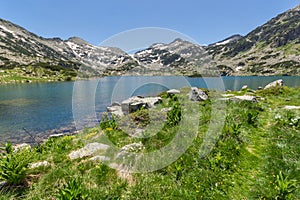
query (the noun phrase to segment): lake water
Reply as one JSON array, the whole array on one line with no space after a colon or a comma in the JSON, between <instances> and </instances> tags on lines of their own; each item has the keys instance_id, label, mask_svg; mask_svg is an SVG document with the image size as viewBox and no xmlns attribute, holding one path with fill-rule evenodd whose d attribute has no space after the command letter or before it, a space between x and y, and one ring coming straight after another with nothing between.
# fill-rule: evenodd
<instances>
[{"instance_id":1,"label":"lake water","mask_svg":"<svg viewBox=\"0 0 300 200\"><path fill-rule=\"evenodd\" d=\"M171 88L180 88L186 86L193 86L221 90L238 90L244 85L248 85L249 88L255 89L259 86L264 86L268 83L280 78L284 80L285 85L292 87L300 87L300 77L291 77L287 76L279 77L254 77L242 77L200 78L168 77L106 77L101 79L85 81L69 82L17 84L0 85L0 142L10 141L14 143L23 142L30 142L30 137L28 133L42 137L53 133L75 131L74 116L75 118L77 127L92 126L98 123L102 112L106 111L107 106L116 101L120 101L134 95L151 96Z\"/></svg>"}]
</instances>

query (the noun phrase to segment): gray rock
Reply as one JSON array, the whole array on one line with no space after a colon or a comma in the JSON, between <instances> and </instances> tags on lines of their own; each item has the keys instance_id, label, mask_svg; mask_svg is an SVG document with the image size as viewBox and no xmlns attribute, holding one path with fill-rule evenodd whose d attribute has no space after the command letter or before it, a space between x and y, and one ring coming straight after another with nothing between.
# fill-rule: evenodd
<instances>
[{"instance_id":1,"label":"gray rock","mask_svg":"<svg viewBox=\"0 0 300 200\"><path fill-rule=\"evenodd\" d=\"M284 109L289 110L293 110L300 109L300 106L288 106L288 105L284 107Z\"/></svg>"},{"instance_id":2,"label":"gray rock","mask_svg":"<svg viewBox=\"0 0 300 200\"><path fill-rule=\"evenodd\" d=\"M141 142L139 143L133 143L123 146L119 152L116 157L118 159L122 159L127 157L128 155L128 154L132 153L136 153L142 151L144 148L143 144Z\"/></svg>"},{"instance_id":3,"label":"gray rock","mask_svg":"<svg viewBox=\"0 0 300 200\"><path fill-rule=\"evenodd\" d=\"M274 81L268 84L263 88L266 89L273 87L279 86L283 86L284 83L282 79L280 79L275 81Z\"/></svg>"},{"instance_id":4,"label":"gray rock","mask_svg":"<svg viewBox=\"0 0 300 200\"><path fill-rule=\"evenodd\" d=\"M99 162L106 161L110 160L111 159L105 156L95 156L91 158L88 160L93 161L99 161L97 162L101 161Z\"/></svg>"},{"instance_id":5,"label":"gray rock","mask_svg":"<svg viewBox=\"0 0 300 200\"><path fill-rule=\"evenodd\" d=\"M14 152L21 151L27 149L31 149L31 145L26 143L21 143L23 144L17 144L13 146Z\"/></svg>"},{"instance_id":6,"label":"gray rock","mask_svg":"<svg viewBox=\"0 0 300 200\"><path fill-rule=\"evenodd\" d=\"M230 100L235 101L249 101L255 103L257 103L258 102L255 96L244 95L242 96L235 96L230 98Z\"/></svg>"},{"instance_id":7,"label":"gray rock","mask_svg":"<svg viewBox=\"0 0 300 200\"><path fill-rule=\"evenodd\" d=\"M168 96L169 95L176 94L180 94L180 91L175 89L171 89L167 91Z\"/></svg>"},{"instance_id":8,"label":"gray rock","mask_svg":"<svg viewBox=\"0 0 300 200\"><path fill-rule=\"evenodd\" d=\"M223 94L220 96L227 97L231 97L235 95L233 94Z\"/></svg>"},{"instance_id":9,"label":"gray rock","mask_svg":"<svg viewBox=\"0 0 300 200\"><path fill-rule=\"evenodd\" d=\"M88 144L84 147L75 151L73 151L68 155L71 160L78 159L78 158L82 158L86 157L91 156L100 151L105 151L109 146L105 144L94 142L95 143L90 143Z\"/></svg>"},{"instance_id":10,"label":"gray rock","mask_svg":"<svg viewBox=\"0 0 300 200\"><path fill-rule=\"evenodd\" d=\"M47 161L43 161L39 162L33 163L29 165L29 168L32 169L40 167L45 167L50 165L51 164Z\"/></svg>"},{"instance_id":11,"label":"gray rock","mask_svg":"<svg viewBox=\"0 0 300 200\"><path fill-rule=\"evenodd\" d=\"M137 96L135 96L130 98L126 100L125 100L121 103L121 107L122 111L124 114L128 114L136 111L142 108L142 107L147 108L151 108L156 106L154 105L158 105L157 104L162 102L162 101L161 97L149 97L145 98Z\"/></svg>"},{"instance_id":12,"label":"gray rock","mask_svg":"<svg viewBox=\"0 0 300 200\"><path fill-rule=\"evenodd\" d=\"M107 111L111 113L112 114L116 115L117 116L123 116L123 114L122 109L120 105L115 105L113 106L107 107Z\"/></svg>"},{"instance_id":13,"label":"gray rock","mask_svg":"<svg viewBox=\"0 0 300 200\"><path fill-rule=\"evenodd\" d=\"M262 90L264 88L260 86L256 89L258 90Z\"/></svg>"},{"instance_id":14,"label":"gray rock","mask_svg":"<svg viewBox=\"0 0 300 200\"><path fill-rule=\"evenodd\" d=\"M0 189L2 189L5 185L6 187L7 182L5 181L1 181L0 184Z\"/></svg>"},{"instance_id":15,"label":"gray rock","mask_svg":"<svg viewBox=\"0 0 300 200\"><path fill-rule=\"evenodd\" d=\"M120 106L122 105L118 102L113 102L111 106Z\"/></svg>"},{"instance_id":16,"label":"gray rock","mask_svg":"<svg viewBox=\"0 0 300 200\"><path fill-rule=\"evenodd\" d=\"M249 86L245 85L243 86L242 86L241 90L247 90L249 88L247 87Z\"/></svg>"},{"instance_id":17,"label":"gray rock","mask_svg":"<svg viewBox=\"0 0 300 200\"><path fill-rule=\"evenodd\" d=\"M189 93L189 99L193 101L203 101L208 99L208 97L206 93L200 89L196 88L197 87L192 87Z\"/></svg>"},{"instance_id":18,"label":"gray rock","mask_svg":"<svg viewBox=\"0 0 300 200\"><path fill-rule=\"evenodd\" d=\"M57 134L53 134L49 135L48 139L49 138L57 138L65 136L65 134L61 133Z\"/></svg>"}]
</instances>

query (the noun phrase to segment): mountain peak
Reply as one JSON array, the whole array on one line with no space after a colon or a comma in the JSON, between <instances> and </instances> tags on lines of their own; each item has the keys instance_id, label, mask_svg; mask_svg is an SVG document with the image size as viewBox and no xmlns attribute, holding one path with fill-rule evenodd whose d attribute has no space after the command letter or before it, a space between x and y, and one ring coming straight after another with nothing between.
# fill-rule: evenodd
<instances>
[{"instance_id":1,"label":"mountain peak","mask_svg":"<svg viewBox=\"0 0 300 200\"><path fill-rule=\"evenodd\" d=\"M74 36L72 37L71 37L65 41L68 42L72 42L78 44L84 45L85 43L85 45L88 44L89 46L89 43L81 38Z\"/></svg>"}]
</instances>

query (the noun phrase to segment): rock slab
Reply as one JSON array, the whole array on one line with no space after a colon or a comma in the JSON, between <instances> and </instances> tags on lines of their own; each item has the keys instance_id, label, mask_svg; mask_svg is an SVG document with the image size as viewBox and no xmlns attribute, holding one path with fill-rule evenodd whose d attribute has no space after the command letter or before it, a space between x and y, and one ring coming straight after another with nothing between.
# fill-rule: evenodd
<instances>
[{"instance_id":1,"label":"rock slab","mask_svg":"<svg viewBox=\"0 0 300 200\"><path fill-rule=\"evenodd\" d=\"M284 83L282 79L280 79L275 81L274 81L266 85L264 88L265 89L272 88L270 87L283 86L284 84Z\"/></svg>"},{"instance_id":2,"label":"rock slab","mask_svg":"<svg viewBox=\"0 0 300 200\"><path fill-rule=\"evenodd\" d=\"M204 101L208 99L208 97L206 93L202 90L197 88L198 87L192 87L189 93L189 99L193 101Z\"/></svg>"},{"instance_id":3,"label":"rock slab","mask_svg":"<svg viewBox=\"0 0 300 200\"><path fill-rule=\"evenodd\" d=\"M90 143L88 144L84 147L75 151L73 151L68 155L71 160L78 159L78 158L82 158L94 155L96 153L99 151L105 151L109 146L105 144L94 142L95 143Z\"/></svg>"}]
</instances>

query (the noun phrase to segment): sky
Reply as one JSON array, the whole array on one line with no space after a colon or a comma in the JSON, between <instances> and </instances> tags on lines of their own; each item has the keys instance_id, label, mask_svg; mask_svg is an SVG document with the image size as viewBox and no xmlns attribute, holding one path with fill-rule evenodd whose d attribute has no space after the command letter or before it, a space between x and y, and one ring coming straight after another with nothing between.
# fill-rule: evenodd
<instances>
[{"instance_id":1,"label":"sky","mask_svg":"<svg viewBox=\"0 0 300 200\"><path fill-rule=\"evenodd\" d=\"M175 30L192 38L199 44L210 44L226 38L234 34L239 34L244 35L281 13L300 4L300 0L191 0L147 0L71 0L50 0L46 1L40 0L0 0L0 18L13 22L40 36L48 38L59 37L63 39L67 39L72 36L77 36L95 45L98 45L115 34L137 28L150 27L158 27Z\"/></svg>"}]
</instances>

